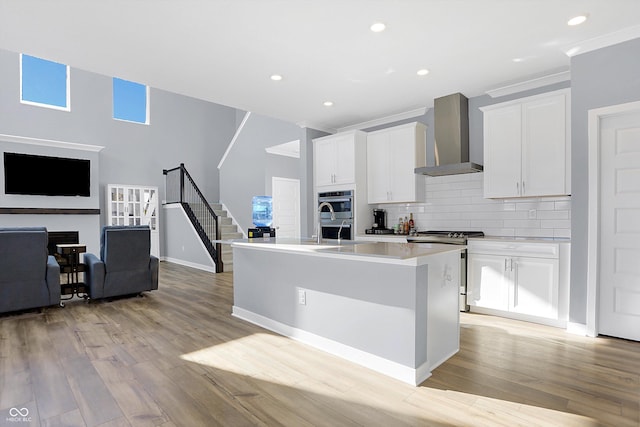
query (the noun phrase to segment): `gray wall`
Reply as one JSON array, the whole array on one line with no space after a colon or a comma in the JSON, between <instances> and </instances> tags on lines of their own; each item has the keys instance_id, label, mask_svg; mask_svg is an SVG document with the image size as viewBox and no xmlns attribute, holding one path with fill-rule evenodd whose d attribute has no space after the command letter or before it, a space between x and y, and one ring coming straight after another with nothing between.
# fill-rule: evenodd
<instances>
[{"instance_id":1,"label":"gray wall","mask_svg":"<svg viewBox=\"0 0 640 427\"><path fill-rule=\"evenodd\" d=\"M640 100L640 39L636 39L573 57L571 61L572 87L572 228L571 293L570 322L586 324L586 303L588 252L588 169L588 111L591 109Z\"/></svg>"},{"instance_id":2,"label":"gray wall","mask_svg":"<svg viewBox=\"0 0 640 427\"><path fill-rule=\"evenodd\" d=\"M268 188L266 182L268 160L265 148L276 145L300 139L304 134L304 130L294 124L255 114L251 114L230 150L220 168L220 199L243 232L253 226L252 219L252 197L258 195L271 195L266 193ZM275 167L269 169L270 176L280 176ZM298 176L288 176L293 179ZM302 205L306 202L301 199Z\"/></svg>"},{"instance_id":3,"label":"gray wall","mask_svg":"<svg viewBox=\"0 0 640 427\"><path fill-rule=\"evenodd\" d=\"M272 177L278 177L294 179L300 179L300 166L301 161L300 159L286 156L267 153L265 160L265 195L272 195Z\"/></svg>"},{"instance_id":4,"label":"gray wall","mask_svg":"<svg viewBox=\"0 0 640 427\"><path fill-rule=\"evenodd\" d=\"M20 104L19 99L19 54L0 49L0 133L6 134L87 144L106 147L99 154L100 209L104 210L104 185L110 183L158 186L162 200L164 196L164 177L161 171L184 163L209 201L217 201L219 197L219 178L216 166L235 132L238 114L235 109L155 89L150 89L150 126L112 120L112 77L71 68L71 111L67 112ZM104 212L101 216L101 224L105 219Z\"/></svg>"}]
</instances>

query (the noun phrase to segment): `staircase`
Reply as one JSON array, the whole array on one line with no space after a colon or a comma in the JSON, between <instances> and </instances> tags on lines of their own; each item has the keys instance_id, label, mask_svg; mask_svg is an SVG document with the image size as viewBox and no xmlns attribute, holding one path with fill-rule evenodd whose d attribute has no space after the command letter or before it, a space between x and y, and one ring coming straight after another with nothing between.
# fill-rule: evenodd
<instances>
[{"instance_id":1,"label":"staircase","mask_svg":"<svg viewBox=\"0 0 640 427\"><path fill-rule=\"evenodd\" d=\"M242 233L238 231L237 226L232 223L232 219L227 216L227 211L223 209L222 205L218 203L212 203L211 206L218 217L221 230L221 239L224 240L239 239L243 237ZM222 247L222 258L224 267L224 271L233 271L233 256L231 246L225 243Z\"/></svg>"},{"instance_id":2,"label":"staircase","mask_svg":"<svg viewBox=\"0 0 640 427\"><path fill-rule=\"evenodd\" d=\"M180 166L169 170L162 170L165 177L166 204L179 203L184 210L215 264L216 272L232 271L232 253L230 245L220 243L224 241L242 237L236 226L232 224L232 220L223 209L221 204L209 204L186 169L183 163Z\"/></svg>"}]
</instances>

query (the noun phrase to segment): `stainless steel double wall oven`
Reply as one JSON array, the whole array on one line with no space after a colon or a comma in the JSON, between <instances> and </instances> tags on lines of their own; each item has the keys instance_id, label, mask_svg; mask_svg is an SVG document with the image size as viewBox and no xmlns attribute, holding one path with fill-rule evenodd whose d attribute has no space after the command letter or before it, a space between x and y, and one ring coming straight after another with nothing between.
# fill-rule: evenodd
<instances>
[{"instance_id":1,"label":"stainless steel double wall oven","mask_svg":"<svg viewBox=\"0 0 640 427\"><path fill-rule=\"evenodd\" d=\"M353 208L353 190L346 191L335 191L318 193L318 206L324 202L328 202L333 208L335 219L331 220L331 212L326 208L319 212L322 237L328 239L339 239L353 240L354 236L353 227L353 221L354 217Z\"/></svg>"}]
</instances>

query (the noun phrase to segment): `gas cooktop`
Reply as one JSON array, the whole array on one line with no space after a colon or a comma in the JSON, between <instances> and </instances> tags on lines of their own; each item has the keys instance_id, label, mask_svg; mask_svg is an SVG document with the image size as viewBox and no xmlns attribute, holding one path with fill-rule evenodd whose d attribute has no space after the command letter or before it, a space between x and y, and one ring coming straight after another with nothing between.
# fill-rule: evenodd
<instances>
[{"instance_id":1,"label":"gas cooktop","mask_svg":"<svg viewBox=\"0 0 640 427\"><path fill-rule=\"evenodd\" d=\"M416 235L407 237L408 242L438 243L459 244L466 244L468 238L484 237L484 233L480 231L451 231L431 230L429 231L418 231Z\"/></svg>"}]
</instances>

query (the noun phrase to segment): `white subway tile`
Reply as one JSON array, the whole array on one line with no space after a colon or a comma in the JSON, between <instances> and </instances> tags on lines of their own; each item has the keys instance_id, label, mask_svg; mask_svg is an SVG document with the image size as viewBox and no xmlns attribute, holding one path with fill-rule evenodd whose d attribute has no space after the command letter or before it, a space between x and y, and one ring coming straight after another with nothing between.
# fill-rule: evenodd
<instances>
[{"instance_id":1,"label":"white subway tile","mask_svg":"<svg viewBox=\"0 0 640 427\"><path fill-rule=\"evenodd\" d=\"M555 209L558 210L570 210L571 208L571 202L569 201L556 201L555 204Z\"/></svg>"},{"instance_id":2,"label":"white subway tile","mask_svg":"<svg viewBox=\"0 0 640 427\"><path fill-rule=\"evenodd\" d=\"M516 228L516 237L532 237L549 238L553 237L553 230L544 230L536 228L522 228L520 229Z\"/></svg>"},{"instance_id":3,"label":"white subway tile","mask_svg":"<svg viewBox=\"0 0 640 427\"><path fill-rule=\"evenodd\" d=\"M549 211L540 210L539 212L538 210L536 217L541 220L560 219L569 219L569 211L565 210L561 210Z\"/></svg>"},{"instance_id":4,"label":"white subway tile","mask_svg":"<svg viewBox=\"0 0 640 427\"><path fill-rule=\"evenodd\" d=\"M483 198L483 173L436 177L426 177L426 202L405 204L382 204L377 207L387 210L387 219L389 226L397 223L399 217L403 218L413 212L416 226L419 230L435 229L440 230L479 230L488 235L510 237L570 237L571 200L570 196L535 198L489 199ZM529 219L528 214L531 209L536 210L536 219Z\"/></svg>"},{"instance_id":5,"label":"white subway tile","mask_svg":"<svg viewBox=\"0 0 640 427\"><path fill-rule=\"evenodd\" d=\"M571 224L570 220L541 220L540 223L540 228L545 229L570 229L571 225Z\"/></svg>"}]
</instances>

